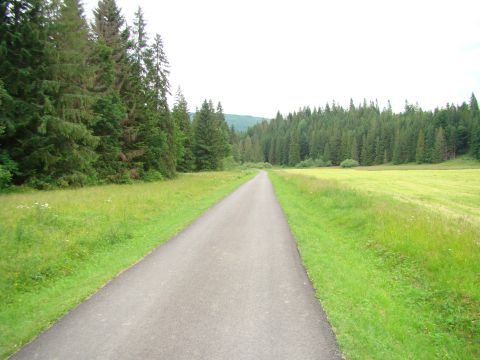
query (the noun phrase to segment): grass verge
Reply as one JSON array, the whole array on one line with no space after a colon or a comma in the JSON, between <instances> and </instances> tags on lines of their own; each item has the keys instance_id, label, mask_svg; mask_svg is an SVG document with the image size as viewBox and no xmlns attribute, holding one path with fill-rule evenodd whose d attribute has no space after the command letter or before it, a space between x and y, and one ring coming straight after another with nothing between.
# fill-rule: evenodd
<instances>
[{"instance_id":1,"label":"grass verge","mask_svg":"<svg viewBox=\"0 0 480 360\"><path fill-rule=\"evenodd\" d=\"M480 233L478 228L467 221L451 220L444 215L413 204L405 203L384 195L367 194L344 187L338 181L320 179L284 172L270 172L271 179L297 241L304 263L321 302L336 333L339 345L348 359L474 359L480 357L480 270Z\"/></svg>"},{"instance_id":2,"label":"grass verge","mask_svg":"<svg viewBox=\"0 0 480 360\"><path fill-rule=\"evenodd\" d=\"M112 185L70 190L1 195L0 222L0 358L4 358L19 348L106 283L114 276L140 259L160 244L171 238L207 209L254 175L256 172L220 172L181 175L178 179L172 181L131 185Z\"/></svg>"}]
</instances>

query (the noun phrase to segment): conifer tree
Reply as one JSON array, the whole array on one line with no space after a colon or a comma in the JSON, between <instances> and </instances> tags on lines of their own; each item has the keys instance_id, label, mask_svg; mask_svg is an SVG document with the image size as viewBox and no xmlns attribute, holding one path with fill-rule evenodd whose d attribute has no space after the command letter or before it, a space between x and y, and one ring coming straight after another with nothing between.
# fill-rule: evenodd
<instances>
[{"instance_id":1,"label":"conifer tree","mask_svg":"<svg viewBox=\"0 0 480 360\"><path fill-rule=\"evenodd\" d=\"M215 151L218 160L217 161L220 167L224 158L230 155L232 150L230 140L230 130L227 123L226 123L222 105L218 102L215 114L215 122L214 127L216 131L213 135L216 149Z\"/></svg>"},{"instance_id":2,"label":"conifer tree","mask_svg":"<svg viewBox=\"0 0 480 360\"><path fill-rule=\"evenodd\" d=\"M289 146L288 159L288 163L290 166L294 166L300 162L301 161L300 154L300 148L298 130L294 129L291 134Z\"/></svg>"},{"instance_id":3,"label":"conifer tree","mask_svg":"<svg viewBox=\"0 0 480 360\"><path fill-rule=\"evenodd\" d=\"M420 129L417 142L415 159L418 164L420 164L424 162L425 158L425 137L424 133L422 129Z\"/></svg>"},{"instance_id":4,"label":"conifer tree","mask_svg":"<svg viewBox=\"0 0 480 360\"><path fill-rule=\"evenodd\" d=\"M358 161L359 161L358 148L357 140L355 136L353 138L351 149L351 159Z\"/></svg>"},{"instance_id":5,"label":"conifer tree","mask_svg":"<svg viewBox=\"0 0 480 360\"><path fill-rule=\"evenodd\" d=\"M212 136L211 136L214 131L213 126L213 117L212 110L207 101L205 99L199 111L197 111L194 117L194 122L193 126L194 130L194 137L195 141L194 150L196 170L212 170L216 169L216 157L214 153L214 148Z\"/></svg>"},{"instance_id":6,"label":"conifer tree","mask_svg":"<svg viewBox=\"0 0 480 360\"><path fill-rule=\"evenodd\" d=\"M327 162L331 160L331 155L330 150L329 141L327 141L324 148L323 155L323 160Z\"/></svg>"},{"instance_id":7,"label":"conifer tree","mask_svg":"<svg viewBox=\"0 0 480 360\"><path fill-rule=\"evenodd\" d=\"M157 34L152 45L147 48L143 56L146 70L147 98L149 126L143 128L148 132L144 133L146 152L146 158L145 165L161 172L168 177L174 176L176 169L175 126L173 120L170 115L167 98L170 86L168 79L169 71L169 64L164 51L161 37Z\"/></svg>"},{"instance_id":8,"label":"conifer tree","mask_svg":"<svg viewBox=\"0 0 480 360\"><path fill-rule=\"evenodd\" d=\"M172 111L172 117L175 127L176 152L177 160L177 171L186 172L193 171L194 169L195 161L193 153L193 132L191 127L190 118L188 111L188 106L185 98L179 87L176 96L175 104Z\"/></svg>"},{"instance_id":9,"label":"conifer tree","mask_svg":"<svg viewBox=\"0 0 480 360\"><path fill-rule=\"evenodd\" d=\"M48 83L48 90L49 96L45 108L45 113L41 120L36 136L32 137L32 141L36 142L37 151L31 158L42 166L42 180L49 182L56 178L60 185L81 185L87 183L87 176L94 177L93 163L96 159L95 148L98 142L97 138L92 134L91 129L95 123L95 117L92 110L94 98L90 90L94 75L93 68L89 63L89 56L92 49L82 6L77 0L65 0L60 7L58 17L52 25L49 34L53 41L54 46L49 49L50 65L48 69L51 79Z\"/></svg>"},{"instance_id":10,"label":"conifer tree","mask_svg":"<svg viewBox=\"0 0 480 360\"><path fill-rule=\"evenodd\" d=\"M441 127L436 130L435 141L432 157L432 162L434 163L438 163L444 161L446 158L446 144L444 132L443 127L442 129Z\"/></svg>"},{"instance_id":11,"label":"conifer tree","mask_svg":"<svg viewBox=\"0 0 480 360\"><path fill-rule=\"evenodd\" d=\"M5 172L6 158L18 169L14 174L8 172L9 179L18 184L35 180L43 168L33 154L37 153L37 142L33 139L38 136L38 129L41 119L45 112L46 97L45 90L45 82L48 78L49 57L47 55L48 38L47 27L49 21L47 7L42 0L25 0L24 1L6 2L0 5L0 81L1 85L0 124L0 149L4 160L0 161Z\"/></svg>"},{"instance_id":12,"label":"conifer tree","mask_svg":"<svg viewBox=\"0 0 480 360\"><path fill-rule=\"evenodd\" d=\"M114 0L100 0L94 12L94 22L92 26L95 42L92 60L96 67L94 86L97 99L93 107L98 119L93 128L94 133L99 139L99 144L97 148L98 159L95 166L100 178L114 182L123 181L126 168L125 157L123 157L123 125L127 117L127 109L121 94L126 76L127 45L125 37L124 20L122 15Z\"/></svg>"},{"instance_id":13,"label":"conifer tree","mask_svg":"<svg viewBox=\"0 0 480 360\"><path fill-rule=\"evenodd\" d=\"M97 46L103 47L105 46L110 49L108 60L113 66L112 70L108 69L108 74L113 70L113 83L111 85L112 79L107 81L108 87L112 86L117 92L121 93L127 76L127 56L129 36L128 30L125 26L125 20L115 0L99 0L97 7L94 11L94 20L92 27ZM96 85L101 88L104 84L104 81L100 81ZM102 76L101 72L98 76Z\"/></svg>"},{"instance_id":14,"label":"conifer tree","mask_svg":"<svg viewBox=\"0 0 480 360\"><path fill-rule=\"evenodd\" d=\"M394 144L393 147L393 151L392 160L393 164L399 164L402 162L401 157L401 146L400 133L398 129L395 134Z\"/></svg>"}]
</instances>

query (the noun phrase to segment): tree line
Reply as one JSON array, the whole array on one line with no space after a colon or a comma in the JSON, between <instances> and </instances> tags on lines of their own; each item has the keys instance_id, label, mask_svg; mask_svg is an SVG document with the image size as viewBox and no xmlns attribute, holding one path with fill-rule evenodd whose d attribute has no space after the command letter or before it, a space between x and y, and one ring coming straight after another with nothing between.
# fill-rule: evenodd
<instances>
[{"instance_id":1,"label":"tree line","mask_svg":"<svg viewBox=\"0 0 480 360\"><path fill-rule=\"evenodd\" d=\"M306 107L285 117L278 113L276 117L269 122L265 121L249 129L246 134L239 139L238 145L241 160L251 162L268 162L272 164L294 166L307 159L317 159L324 164L339 165L344 159L354 159L364 166L382 164L390 162L397 164L410 162L425 163L438 163L466 153L480 160L480 112L477 100L473 93L469 102L465 102L458 106L448 104L443 108L437 108L432 111L422 110L418 105L406 104L403 112L394 113L389 103L386 108L380 109L378 103L365 101L356 107L352 100L349 107L345 108L334 103L312 109Z\"/></svg>"},{"instance_id":2,"label":"tree line","mask_svg":"<svg viewBox=\"0 0 480 360\"><path fill-rule=\"evenodd\" d=\"M169 110L167 98L170 93L169 66L160 34L150 39L146 31L146 23L141 7L135 14L132 26L127 24L115 0L100 0L94 10L92 23L88 23L80 0L18 0L0 2L0 187L15 184L26 184L39 188L111 182L122 183L137 179L156 179L174 177L177 171L210 170L221 169L223 158L230 154L232 134L225 121L221 104L215 108L212 102L204 102L191 121L188 112L188 105L181 91L177 91L174 108Z\"/></svg>"}]
</instances>

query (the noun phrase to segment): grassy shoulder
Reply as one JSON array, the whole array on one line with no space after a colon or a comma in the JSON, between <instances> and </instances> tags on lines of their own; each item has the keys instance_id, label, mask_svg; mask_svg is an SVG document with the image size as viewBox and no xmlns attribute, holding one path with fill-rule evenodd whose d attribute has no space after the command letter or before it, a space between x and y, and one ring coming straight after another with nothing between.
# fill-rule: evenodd
<instances>
[{"instance_id":1,"label":"grassy shoulder","mask_svg":"<svg viewBox=\"0 0 480 360\"><path fill-rule=\"evenodd\" d=\"M154 248L172 237L207 209L255 174L255 172L238 172L229 172L186 174L173 181L129 185L111 185L69 190L0 195L1 206L0 211L0 359L16 350L98 289L114 276L143 257Z\"/></svg>"},{"instance_id":2,"label":"grassy shoulder","mask_svg":"<svg viewBox=\"0 0 480 360\"><path fill-rule=\"evenodd\" d=\"M336 180L314 178L282 171L270 173L278 197L286 213L307 270L336 333L339 344L348 359L471 359L480 357L480 304L479 269L480 257L479 228L467 221L450 220L445 214L430 211L414 204L402 202L385 195L363 193L345 186Z\"/></svg>"}]
</instances>

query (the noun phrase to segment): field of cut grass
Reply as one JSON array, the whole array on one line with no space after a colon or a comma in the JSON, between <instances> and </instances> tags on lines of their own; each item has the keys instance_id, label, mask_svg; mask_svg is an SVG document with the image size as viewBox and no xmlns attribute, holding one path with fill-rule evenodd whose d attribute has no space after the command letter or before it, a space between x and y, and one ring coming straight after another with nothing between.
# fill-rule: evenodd
<instances>
[{"instance_id":1,"label":"field of cut grass","mask_svg":"<svg viewBox=\"0 0 480 360\"><path fill-rule=\"evenodd\" d=\"M292 169L287 171L296 174L300 174L326 180L333 180L344 186L369 193L376 193L391 196L399 200L420 205L456 218L465 219L480 225L480 168L457 169L453 170L451 166L444 166L442 171L438 166L433 169L423 166L412 165L408 168L400 167L386 166L371 168L344 169L338 168Z\"/></svg>"},{"instance_id":2,"label":"field of cut grass","mask_svg":"<svg viewBox=\"0 0 480 360\"><path fill-rule=\"evenodd\" d=\"M480 173L464 171L433 173L429 174L422 171L382 171L377 172L354 170L311 170L272 171L270 175L295 237L306 269L334 329L340 346L347 359L480 359L480 228L472 216L479 213L480 202L474 205L475 191L480 185ZM424 206L415 201L399 201L398 195L417 198L423 194L414 187L417 182L435 202L453 204L453 210L461 215L465 206L471 219L459 219ZM464 194L464 198L455 199L455 191ZM440 186L444 189L440 194L435 191Z\"/></svg>"},{"instance_id":3,"label":"field of cut grass","mask_svg":"<svg viewBox=\"0 0 480 360\"><path fill-rule=\"evenodd\" d=\"M255 172L218 172L181 175L178 179L171 181L130 185L111 185L69 190L0 195L0 359L16 350L103 285L114 276L144 256L158 245L172 237L208 208L253 176Z\"/></svg>"}]
</instances>

